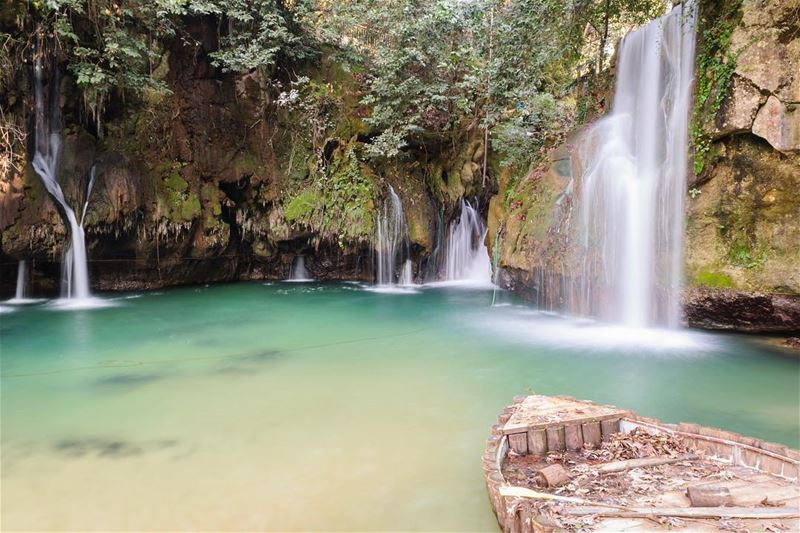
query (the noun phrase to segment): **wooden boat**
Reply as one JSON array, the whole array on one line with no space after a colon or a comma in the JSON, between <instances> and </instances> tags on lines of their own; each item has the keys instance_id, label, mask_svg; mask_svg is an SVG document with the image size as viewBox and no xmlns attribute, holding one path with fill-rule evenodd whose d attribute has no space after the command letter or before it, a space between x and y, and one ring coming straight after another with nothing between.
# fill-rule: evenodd
<instances>
[{"instance_id":1,"label":"wooden boat","mask_svg":"<svg viewBox=\"0 0 800 533\"><path fill-rule=\"evenodd\" d=\"M490 500L502 530L514 533L568 531L648 531L668 529L690 531L800 531L800 452L784 446L690 423L668 424L614 407L565 397L531 396L515 397L513 404L505 408L492 428L482 460Z\"/></svg>"}]
</instances>

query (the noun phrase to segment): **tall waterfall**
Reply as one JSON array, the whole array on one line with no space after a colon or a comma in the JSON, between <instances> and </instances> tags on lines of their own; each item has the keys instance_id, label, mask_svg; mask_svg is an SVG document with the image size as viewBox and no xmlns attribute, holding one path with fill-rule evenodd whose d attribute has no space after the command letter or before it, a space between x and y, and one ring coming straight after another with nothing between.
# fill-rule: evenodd
<instances>
[{"instance_id":1,"label":"tall waterfall","mask_svg":"<svg viewBox=\"0 0 800 533\"><path fill-rule=\"evenodd\" d=\"M408 231L401 200L390 185L388 189L389 196L383 207L377 222L375 247L376 253L376 261L377 281L378 285L387 286L397 284L409 286L412 282L412 266L410 258Z\"/></svg>"},{"instance_id":2,"label":"tall waterfall","mask_svg":"<svg viewBox=\"0 0 800 533\"><path fill-rule=\"evenodd\" d=\"M44 50L40 49L36 53L34 69L35 129L35 153L33 161L33 167L51 196L59 205L69 225L71 242L64 254L62 269L62 297L74 299L88 299L90 296L87 259L83 229L79 223L73 210L67 203L60 185L57 180L61 146L60 129L60 117L58 101L59 84L56 67L47 69L51 77L45 86Z\"/></svg>"},{"instance_id":3,"label":"tall waterfall","mask_svg":"<svg viewBox=\"0 0 800 533\"><path fill-rule=\"evenodd\" d=\"M659 325L675 326L679 323L682 274L682 236L684 229L684 201L687 167L688 131L695 44L695 8L691 4L676 6L669 14L646 25L625 37L619 50L613 106L609 115L598 122L583 140L578 159L584 171L577 189L578 250L579 266L569 276L573 311L636 327Z\"/></svg>"},{"instance_id":4,"label":"tall waterfall","mask_svg":"<svg viewBox=\"0 0 800 533\"><path fill-rule=\"evenodd\" d=\"M477 211L469 202L461 200L461 213L459 219L451 223L448 236L445 263L445 272L446 280L451 281L459 280L490 284L492 276L492 269L487 247L484 242L487 230Z\"/></svg>"}]
</instances>

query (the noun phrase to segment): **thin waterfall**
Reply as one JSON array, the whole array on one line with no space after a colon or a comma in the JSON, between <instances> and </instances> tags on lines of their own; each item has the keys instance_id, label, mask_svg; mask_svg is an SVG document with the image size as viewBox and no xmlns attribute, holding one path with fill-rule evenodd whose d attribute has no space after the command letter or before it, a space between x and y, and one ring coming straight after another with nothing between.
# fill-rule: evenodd
<instances>
[{"instance_id":1,"label":"thin waterfall","mask_svg":"<svg viewBox=\"0 0 800 533\"><path fill-rule=\"evenodd\" d=\"M484 242L487 230L476 209L468 202L462 199L460 217L451 223L448 236L445 263L445 279L449 281L471 281L490 284L492 277L492 269L487 247Z\"/></svg>"},{"instance_id":2,"label":"thin waterfall","mask_svg":"<svg viewBox=\"0 0 800 533\"><path fill-rule=\"evenodd\" d=\"M375 244L377 281L378 285L389 286L396 284L409 285L413 283L413 277L407 226L401 200L393 188L389 185L388 190L389 195L378 218L376 226L376 240Z\"/></svg>"},{"instance_id":3,"label":"thin waterfall","mask_svg":"<svg viewBox=\"0 0 800 533\"><path fill-rule=\"evenodd\" d=\"M572 311L634 327L659 326L677 326L679 321L688 136L695 40L695 7L691 4L679 4L668 14L627 35L620 45L613 105L610 113L591 128L579 146L578 160L584 171L577 189L577 254L568 277L572 286L569 291Z\"/></svg>"},{"instance_id":4,"label":"thin waterfall","mask_svg":"<svg viewBox=\"0 0 800 533\"><path fill-rule=\"evenodd\" d=\"M294 258L291 269L289 280L292 281L313 281L308 271L305 266L305 261L303 255L298 255Z\"/></svg>"},{"instance_id":5,"label":"thin waterfall","mask_svg":"<svg viewBox=\"0 0 800 533\"><path fill-rule=\"evenodd\" d=\"M14 300L21 301L25 300L28 296L28 290L27 286L28 282L27 263L25 260L20 260L18 264L18 268L16 284L16 288Z\"/></svg>"},{"instance_id":6,"label":"thin waterfall","mask_svg":"<svg viewBox=\"0 0 800 533\"><path fill-rule=\"evenodd\" d=\"M90 176L87 188L86 196L80 221L80 225L83 229L86 214L88 209L89 202L95 179L96 173L96 165L93 164L90 171Z\"/></svg>"},{"instance_id":7,"label":"thin waterfall","mask_svg":"<svg viewBox=\"0 0 800 533\"><path fill-rule=\"evenodd\" d=\"M33 160L33 167L52 198L57 202L69 225L71 241L64 254L62 268L62 297L74 299L88 299L90 296L86 250L83 227L78 222L74 211L67 203L60 185L57 180L61 147L60 128L60 116L58 102L58 89L59 85L57 67L47 68L49 76L45 92L45 81L44 48L40 39L34 66L35 134L35 154Z\"/></svg>"}]
</instances>

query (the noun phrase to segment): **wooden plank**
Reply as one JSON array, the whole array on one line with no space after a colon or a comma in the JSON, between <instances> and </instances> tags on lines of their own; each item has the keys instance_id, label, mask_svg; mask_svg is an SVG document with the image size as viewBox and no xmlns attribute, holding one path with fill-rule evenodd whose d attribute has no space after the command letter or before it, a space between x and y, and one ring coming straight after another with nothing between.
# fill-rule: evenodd
<instances>
[{"instance_id":1,"label":"wooden plank","mask_svg":"<svg viewBox=\"0 0 800 533\"><path fill-rule=\"evenodd\" d=\"M582 424L582 432L584 444L592 444L596 448L600 446L602 440L601 433L601 427L599 422L590 422Z\"/></svg>"},{"instance_id":2,"label":"wooden plank","mask_svg":"<svg viewBox=\"0 0 800 533\"><path fill-rule=\"evenodd\" d=\"M508 436L509 445L512 451L520 455L524 455L528 453L527 438L527 433L516 433Z\"/></svg>"},{"instance_id":3,"label":"wooden plank","mask_svg":"<svg viewBox=\"0 0 800 533\"><path fill-rule=\"evenodd\" d=\"M765 498L770 502L779 502L800 499L800 487L793 485L781 485L775 482L765 482L733 487L728 489L731 495L732 501L734 505L742 506L759 505Z\"/></svg>"},{"instance_id":4,"label":"wooden plank","mask_svg":"<svg viewBox=\"0 0 800 533\"><path fill-rule=\"evenodd\" d=\"M612 435L619 432L620 428L620 423L619 419L613 420L612 418L607 420L601 420L601 426L602 438L604 441L609 440Z\"/></svg>"},{"instance_id":5,"label":"wooden plank","mask_svg":"<svg viewBox=\"0 0 800 533\"><path fill-rule=\"evenodd\" d=\"M532 395L516 405L512 415L505 424L503 430L504 434L511 434L530 429L542 429L553 424L574 423L619 418L626 416L628 412L614 407L591 404L568 399L536 395Z\"/></svg>"},{"instance_id":6,"label":"wooden plank","mask_svg":"<svg viewBox=\"0 0 800 533\"><path fill-rule=\"evenodd\" d=\"M578 424L565 425L565 437L566 449L570 451L577 451L583 448L583 440L581 426Z\"/></svg>"},{"instance_id":7,"label":"wooden plank","mask_svg":"<svg viewBox=\"0 0 800 533\"><path fill-rule=\"evenodd\" d=\"M722 517L744 519L771 519L800 518L800 509L796 507L708 507L705 508L697 507L682 508L678 507L665 508L649 507L632 507L624 510L618 509L610 509L606 507L583 506L579 507L565 507L560 509L558 514L573 516L584 516L588 515L621 517L626 518L642 518L652 516L667 516L683 518L718 518Z\"/></svg>"},{"instance_id":8,"label":"wooden plank","mask_svg":"<svg viewBox=\"0 0 800 533\"><path fill-rule=\"evenodd\" d=\"M696 461L701 459L701 456L694 454L688 454L677 457L663 457L643 458L617 461L603 464L596 467L596 471L600 473L611 473L620 472L631 469L657 466L685 461Z\"/></svg>"},{"instance_id":9,"label":"wooden plank","mask_svg":"<svg viewBox=\"0 0 800 533\"><path fill-rule=\"evenodd\" d=\"M551 426L546 429L548 452L561 451L565 451L565 432L563 426Z\"/></svg>"},{"instance_id":10,"label":"wooden plank","mask_svg":"<svg viewBox=\"0 0 800 533\"><path fill-rule=\"evenodd\" d=\"M544 455L548 452L546 430L542 429L532 429L527 432L528 440L528 447L529 453L536 455Z\"/></svg>"}]
</instances>

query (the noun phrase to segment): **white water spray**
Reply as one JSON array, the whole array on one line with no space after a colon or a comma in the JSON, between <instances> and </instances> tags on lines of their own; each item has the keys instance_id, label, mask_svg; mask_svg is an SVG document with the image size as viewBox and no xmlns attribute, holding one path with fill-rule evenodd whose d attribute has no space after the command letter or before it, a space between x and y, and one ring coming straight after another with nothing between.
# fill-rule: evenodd
<instances>
[{"instance_id":1,"label":"white water spray","mask_svg":"<svg viewBox=\"0 0 800 533\"><path fill-rule=\"evenodd\" d=\"M71 241L64 254L62 269L62 286L61 293L64 298L83 300L90 298L87 259L83 227L79 223L73 210L67 203L60 185L57 180L59 159L61 147L58 102L58 81L54 68L52 74L53 78L49 80L49 94L45 96L43 53L40 49L36 55L34 70L35 126L36 150L33 161L33 167L52 198L57 202L64 214L69 226Z\"/></svg>"},{"instance_id":2,"label":"white water spray","mask_svg":"<svg viewBox=\"0 0 800 533\"><path fill-rule=\"evenodd\" d=\"M389 196L377 221L375 249L376 253L376 260L377 282L379 286L390 286L395 284L406 285L413 284L412 264L410 258L408 231L401 200L392 187L388 187Z\"/></svg>"},{"instance_id":3,"label":"white water spray","mask_svg":"<svg viewBox=\"0 0 800 533\"><path fill-rule=\"evenodd\" d=\"M289 281L302 282L309 281L313 281L313 279L307 270L305 266L305 261L303 255L297 255L294 259L292 265L290 273Z\"/></svg>"},{"instance_id":4,"label":"white water spray","mask_svg":"<svg viewBox=\"0 0 800 533\"><path fill-rule=\"evenodd\" d=\"M620 46L613 107L610 114L593 126L582 144L579 156L584 171L578 191L579 250L576 271L569 276L573 311L634 327L659 325L678 326L682 272L682 242L688 147L688 129L694 56L695 9L690 5L677 5L669 14L646 25L625 37Z\"/></svg>"},{"instance_id":5,"label":"white water spray","mask_svg":"<svg viewBox=\"0 0 800 533\"><path fill-rule=\"evenodd\" d=\"M468 202L461 200L461 213L459 219L451 223L448 236L445 263L445 279L449 281L466 281L489 285L492 279L492 269L487 247L484 242L487 230L480 217L479 213Z\"/></svg>"}]
</instances>

